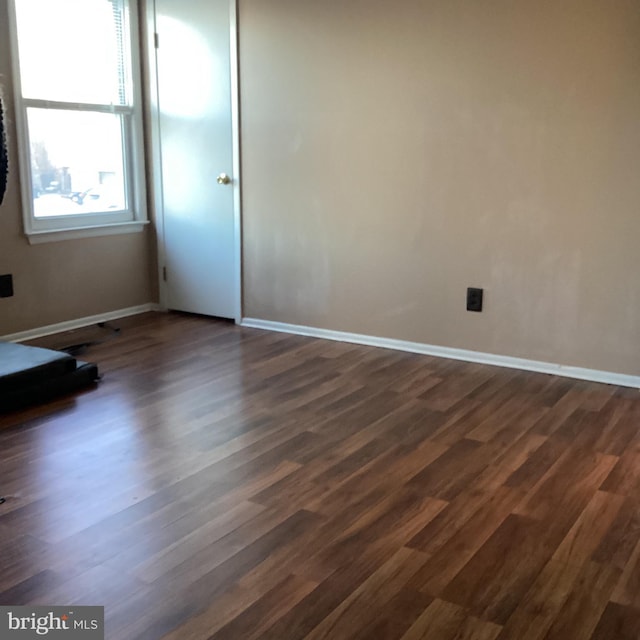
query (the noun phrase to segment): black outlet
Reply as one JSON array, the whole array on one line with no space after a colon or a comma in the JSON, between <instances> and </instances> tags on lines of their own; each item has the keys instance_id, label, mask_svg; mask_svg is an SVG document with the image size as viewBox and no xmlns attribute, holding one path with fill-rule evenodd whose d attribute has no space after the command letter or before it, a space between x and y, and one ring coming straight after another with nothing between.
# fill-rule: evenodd
<instances>
[{"instance_id":1,"label":"black outlet","mask_svg":"<svg viewBox=\"0 0 640 640\"><path fill-rule=\"evenodd\" d=\"M471 288L471 287L467 289L467 310L475 312L481 312L483 304L483 288Z\"/></svg>"},{"instance_id":2,"label":"black outlet","mask_svg":"<svg viewBox=\"0 0 640 640\"><path fill-rule=\"evenodd\" d=\"M13 289L13 285L12 274L7 274L3 275L0 275L0 298L11 297L14 295Z\"/></svg>"}]
</instances>

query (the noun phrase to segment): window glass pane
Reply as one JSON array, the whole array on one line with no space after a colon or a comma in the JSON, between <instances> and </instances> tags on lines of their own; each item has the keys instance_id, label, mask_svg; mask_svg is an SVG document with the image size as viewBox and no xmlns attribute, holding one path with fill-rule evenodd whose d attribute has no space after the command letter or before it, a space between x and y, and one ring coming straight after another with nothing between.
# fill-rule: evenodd
<instances>
[{"instance_id":1,"label":"window glass pane","mask_svg":"<svg viewBox=\"0 0 640 640\"><path fill-rule=\"evenodd\" d=\"M124 0L16 0L21 79L23 96L27 98L98 104L128 104L128 80L124 28Z\"/></svg>"},{"instance_id":2,"label":"window glass pane","mask_svg":"<svg viewBox=\"0 0 640 640\"><path fill-rule=\"evenodd\" d=\"M125 166L123 148L123 116L113 114L28 108L27 115L31 150L32 188L35 217L103 212L113 212L126 210L125 183Z\"/></svg>"}]
</instances>

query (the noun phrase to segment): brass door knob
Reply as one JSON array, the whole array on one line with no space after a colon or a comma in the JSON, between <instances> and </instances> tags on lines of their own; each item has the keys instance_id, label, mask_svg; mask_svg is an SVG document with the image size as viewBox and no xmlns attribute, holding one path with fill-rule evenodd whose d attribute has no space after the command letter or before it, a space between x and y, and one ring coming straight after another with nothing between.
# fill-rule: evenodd
<instances>
[{"instance_id":1,"label":"brass door knob","mask_svg":"<svg viewBox=\"0 0 640 640\"><path fill-rule=\"evenodd\" d=\"M232 180L230 176L225 173L221 173L217 178L217 180L218 184L225 185L230 184Z\"/></svg>"}]
</instances>

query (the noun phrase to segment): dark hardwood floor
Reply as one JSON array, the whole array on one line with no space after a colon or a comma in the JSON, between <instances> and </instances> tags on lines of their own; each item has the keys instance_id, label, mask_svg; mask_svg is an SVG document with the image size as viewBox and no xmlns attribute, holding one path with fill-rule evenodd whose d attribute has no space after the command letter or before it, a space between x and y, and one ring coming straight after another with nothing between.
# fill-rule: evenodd
<instances>
[{"instance_id":1,"label":"dark hardwood floor","mask_svg":"<svg viewBox=\"0 0 640 640\"><path fill-rule=\"evenodd\" d=\"M0 604L105 605L108 639L367 640L399 639L470 640L637 640L640 636L640 394L637 390L237 327L228 323L180 314L147 314L117 322L122 334L90 349L83 357L98 363L105 380L94 390L41 407L0 417L0 493L8 498L0 508ZM65 336L38 341L54 347L73 339Z\"/></svg>"}]
</instances>

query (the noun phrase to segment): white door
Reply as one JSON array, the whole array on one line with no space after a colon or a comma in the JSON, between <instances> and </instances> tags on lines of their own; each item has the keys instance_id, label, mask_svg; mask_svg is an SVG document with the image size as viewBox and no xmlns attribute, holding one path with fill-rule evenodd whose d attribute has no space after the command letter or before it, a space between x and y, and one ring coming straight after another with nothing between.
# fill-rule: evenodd
<instances>
[{"instance_id":1,"label":"white door","mask_svg":"<svg viewBox=\"0 0 640 640\"><path fill-rule=\"evenodd\" d=\"M159 136L161 167L161 195L163 214L164 257L167 308L227 318L236 317L239 297L235 240L234 190L237 186L233 171L232 96L230 49L230 0L155 0L155 15Z\"/></svg>"}]
</instances>

